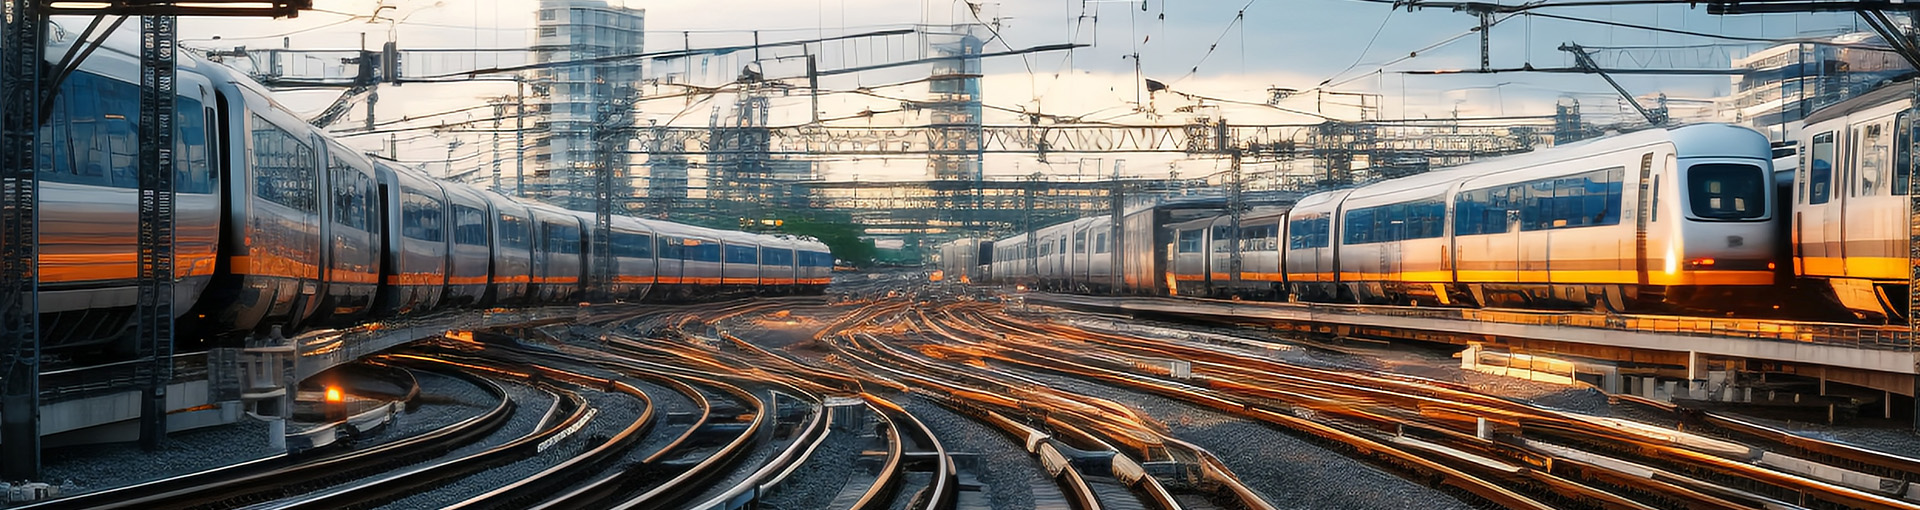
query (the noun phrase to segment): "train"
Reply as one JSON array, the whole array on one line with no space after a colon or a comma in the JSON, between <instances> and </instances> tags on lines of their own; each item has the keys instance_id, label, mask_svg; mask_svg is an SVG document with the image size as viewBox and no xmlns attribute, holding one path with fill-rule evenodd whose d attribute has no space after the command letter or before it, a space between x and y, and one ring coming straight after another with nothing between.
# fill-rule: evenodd
<instances>
[{"instance_id":1,"label":"train","mask_svg":"<svg viewBox=\"0 0 1920 510\"><path fill-rule=\"evenodd\" d=\"M175 306L181 348L211 346L280 329L283 334L456 309L578 304L594 296L633 302L673 302L734 296L824 293L835 260L827 246L814 238L725 231L650 219L614 216L607 240L609 257L595 257L596 216L437 179L407 166L355 151L278 103L266 88L237 71L182 51L177 61L174 158ZM136 301L137 150L141 87L137 46L111 38L60 83L40 131L38 237L39 318L43 349L56 358L75 360L129 355ZM78 42L56 29L47 55L63 55ZM613 275L604 290L592 286L603 269Z\"/></svg>"},{"instance_id":2,"label":"train","mask_svg":"<svg viewBox=\"0 0 1920 510\"><path fill-rule=\"evenodd\" d=\"M1793 139L1777 142L1745 126L1713 123L1651 128L1347 188L1309 194L1289 203L1243 208L1237 231L1222 199L1175 201L1131 209L1119 215L1086 218L997 239L967 238L943 244L938 249L941 270L974 281L1066 292L1410 306L1475 307L1721 316L1777 317L1868 322L1904 320L1907 288L1906 226L1912 209L1904 195L1910 185L1913 85L1892 85L1817 112L1806 119Z\"/></svg>"}]
</instances>

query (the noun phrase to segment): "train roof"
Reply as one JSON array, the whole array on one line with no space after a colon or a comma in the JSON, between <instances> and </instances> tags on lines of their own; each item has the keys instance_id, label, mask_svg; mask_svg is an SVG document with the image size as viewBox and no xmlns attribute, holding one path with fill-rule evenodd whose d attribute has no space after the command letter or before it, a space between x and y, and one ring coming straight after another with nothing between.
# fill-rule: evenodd
<instances>
[{"instance_id":1,"label":"train roof","mask_svg":"<svg viewBox=\"0 0 1920 510\"><path fill-rule=\"evenodd\" d=\"M1900 100L1910 100L1913 96L1916 86L1915 79L1907 79L1886 84L1854 97L1815 111L1802 120L1802 124L1809 125L1838 118Z\"/></svg>"}]
</instances>

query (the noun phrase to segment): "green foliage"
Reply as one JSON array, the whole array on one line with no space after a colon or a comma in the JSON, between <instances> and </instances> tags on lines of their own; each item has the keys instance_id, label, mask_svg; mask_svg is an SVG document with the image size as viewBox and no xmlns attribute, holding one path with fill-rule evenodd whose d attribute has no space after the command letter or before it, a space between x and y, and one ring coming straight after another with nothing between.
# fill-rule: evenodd
<instances>
[{"instance_id":1,"label":"green foliage","mask_svg":"<svg viewBox=\"0 0 1920 510\"><path fill-rule=\"evenodd\" d=\"M860 267L870 265L875 259L877 251L872 240L860 239L864 228L849 221L832 221L828 219L804 218L785 219L779 231L791 234L814 237L827 245L836 258Z\"/></svg>"}]
</instances>

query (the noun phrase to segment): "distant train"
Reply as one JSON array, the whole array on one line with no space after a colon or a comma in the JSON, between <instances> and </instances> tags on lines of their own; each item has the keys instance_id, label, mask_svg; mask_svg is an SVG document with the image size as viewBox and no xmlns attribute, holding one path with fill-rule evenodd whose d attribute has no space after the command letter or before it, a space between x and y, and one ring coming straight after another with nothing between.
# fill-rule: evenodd
<instances>
[{"instance_id":1,"label":"distant train","mask_svg":"<svg viewBox=\"0 0 1920 510\"><path fill-rule=\"evenodd\" d=\"M276 103L265 88L229 68L184 54L178 61L175 149L177 313L181 314L182 345L241 337L282 325L286 332L450 309L580 303L589 296L591 277L608 264L614 277L606 293L619 300L675 301L756 294L820 294L827 287L834 259L825 245L813 239L732 232L628 217L614 217L608 242L612 258L595 258L595 217L444 181L346 147ZM125 354L135 308L139 65L134 47L110 41L61 84L40 137L39 273L42 344L51 353L68 356ZM65 54L73 39L50 42L48 56Z\"/></svg>"},{"instance_id":2,"label":"distant train","mask_svg":"<svg viewBox=\"0 0 1920 510\"><path fill-rule=\"evenodd\" d=\"M940 247L942 269L974 281L1012 283L1063 291L1401 305L1720 314L1772 309L1780 293L1766 292L1793 279L1784 254L1786 213L1773 172L1775 150L1763 134L1741 126L1705 124L1653 129L1555 147L1357 187L1308 195L1286 209L1256 208L1243 214L1236 232L1221 203L1171 203L1127 212L1119 229L1110 217L1082 219L998 240L963 239Z\"/></svg>"}]
</instances>

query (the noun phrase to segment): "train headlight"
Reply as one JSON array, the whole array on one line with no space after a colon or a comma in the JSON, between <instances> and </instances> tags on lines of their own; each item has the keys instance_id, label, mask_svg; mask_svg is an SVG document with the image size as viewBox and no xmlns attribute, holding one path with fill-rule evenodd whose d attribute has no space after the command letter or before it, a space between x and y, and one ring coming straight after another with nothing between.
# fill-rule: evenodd
<instances>
[{"instance_id":1,"label":"train headlight","mask_svg":"<svg viewBox=\"0 0 1920 510\"><path fill-rule=\"evenodd\" d=\"M342 403L343 399L343 395L341 389L336 386L328 386L325 391L324 398L325 402L332 404Z\"/></svg>"},{"instance_id":2,"label":"train headlight","mask_svg":"<svg viewBox=\"0 0 1920 510\"><path fill-rule=\"evenodd\" d=\"M1686 265L1690 269L1696 269L1711 268L1716 265L1717 261L1712 258L1703 258L1690 261Z\"/></svg>"}]
</instances>

